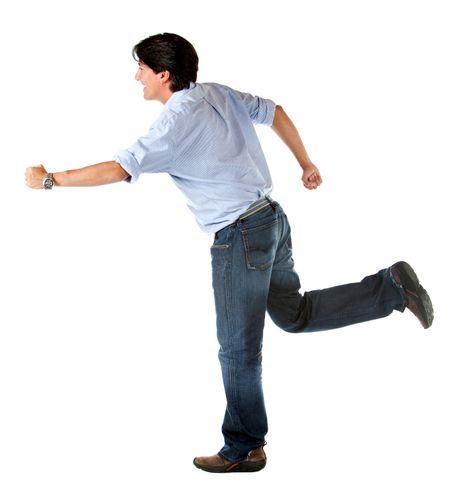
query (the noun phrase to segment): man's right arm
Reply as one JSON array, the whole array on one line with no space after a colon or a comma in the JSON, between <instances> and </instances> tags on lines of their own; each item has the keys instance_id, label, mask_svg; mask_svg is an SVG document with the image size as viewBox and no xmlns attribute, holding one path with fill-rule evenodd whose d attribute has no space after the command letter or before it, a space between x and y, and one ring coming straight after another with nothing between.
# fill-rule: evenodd
<instances>
[{"instance_id":1,"label":"man's right arm","mask_svg":"<svg viewBox=\"0 0 450 491\"><path fill-rule=\"evenodd\" d=\"M53 173L54 186L97 186L119 182L129 178L129 174L124 170L118 162L114 161L108 161L81 168ZM26 169L26 183L31 189L43 189L43 181L48 174L44 166L40 166L30 167Z\"/></svg>"}]
</instances>

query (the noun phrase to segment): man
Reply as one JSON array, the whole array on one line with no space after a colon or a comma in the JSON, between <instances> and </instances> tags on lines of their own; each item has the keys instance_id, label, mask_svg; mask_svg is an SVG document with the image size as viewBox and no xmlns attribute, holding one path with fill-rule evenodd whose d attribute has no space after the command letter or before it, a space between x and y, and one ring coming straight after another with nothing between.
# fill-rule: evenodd
<instances>
[{"instance_id":1,"label":"man","mask_svg":"<svg viewBox=\"0 0 450 491\"><path fill-rule=\"evenodd\" d=\"M222 429L225 444L216 455L193 459L198 468L211 472L259 471L267 464L264 448L267 423L261 380L261 356L264 321L266 310L277 325L288 332L307 332L331 329L387 316L394 310L411 310L426 329L433 323L432 302L409 264L401 262L355 283L299 294L300 282L293 265L289 222L280 205L271 199L272 184L269 170L253 124L269 124L292 152L303 170L302 181L307 190L315 190L322 182L320 172L310 159L294 125L282 108L269 100L243 93L218 84L196 84L198 59L193 45L178 35L165 33L149 37L136 45L133 52L138 65L136 80L142 82L145 99L159 101L164 104L163 112L146 134L129 148L118 153L114 160L74 170L49 174L43 165L26 169L26 184L35 189L50 189L54 186L91 186L124 181L135 182L141 173L168 172L183 193L200 226L205 232L214 234L214 241L211 247L214 295L217 315L217 333L220 346L219 354L227 403Z\"/></svg>"}]
</instances>

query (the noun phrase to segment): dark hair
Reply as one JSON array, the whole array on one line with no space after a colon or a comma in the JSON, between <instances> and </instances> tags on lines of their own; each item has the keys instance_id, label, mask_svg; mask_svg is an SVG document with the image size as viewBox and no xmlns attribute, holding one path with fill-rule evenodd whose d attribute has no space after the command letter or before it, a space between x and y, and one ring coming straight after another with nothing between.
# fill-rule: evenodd
<instances>
[{"instance_id":1,"label":"dark hair","mask_svg":"<svg viewBox=\"0 0 450 491\"><path fill-rule=\"evenodd\" d=\"M170 72L170 89L174 92L187 88L189 88L190 82L195 82L197 78L198 64L198 57L193 45L179 35L168 33L163 33L151 36L141 41L135 45L132 52L135 60L143 62L155 72L159 73L166 70Z\"/></svg>"}]
</instances>

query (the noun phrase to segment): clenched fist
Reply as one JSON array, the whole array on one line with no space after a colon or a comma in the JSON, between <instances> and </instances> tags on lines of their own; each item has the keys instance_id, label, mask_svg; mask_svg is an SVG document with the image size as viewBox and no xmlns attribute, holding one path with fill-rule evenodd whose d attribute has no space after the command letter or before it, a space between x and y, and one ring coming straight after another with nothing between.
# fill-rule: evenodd
<instances>
[{"instance_id":1,"label":"clenched fist","mask_svg":"<svg viewBox=\"0 0 450 491\"><path fill-rule=\"evenodd\" d=\"M48 174L46 170L43 165L38 165L40 166L28 167L25 173L26 181L26 185L33 189L43 189L43 180Z\"/></svg>"},{"instance_id":2,"label":"clenched fist","mask_svg":"<svg viewBox=\"0 0 450 491\"><path fill-rule=\"evenodd\" d=\"M310 164L303 168L303 173L302 180L305 187L310 190L313 190L320 186L322 182L322 178L318 169L314 164Z\"/></svg>"}]
</instances>

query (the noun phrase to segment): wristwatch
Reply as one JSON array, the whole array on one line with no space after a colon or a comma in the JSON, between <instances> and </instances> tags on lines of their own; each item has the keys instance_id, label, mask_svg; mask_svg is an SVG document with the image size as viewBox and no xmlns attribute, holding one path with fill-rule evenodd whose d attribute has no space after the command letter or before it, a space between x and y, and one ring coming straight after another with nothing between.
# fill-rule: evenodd
<instances>
[{"instance_id":1,"label":"wristwatch","mask_svg":"<svg viewBox=\"0 0 450 491\"><path fill-rule=\"evenodd\" d=\"M47 176L43 179L42 186L43 184L43 189L50 190L51 190L54 185L54 183L53 174L49 173L51 174L47 174Z\"/></svg>"}]
</instances>

